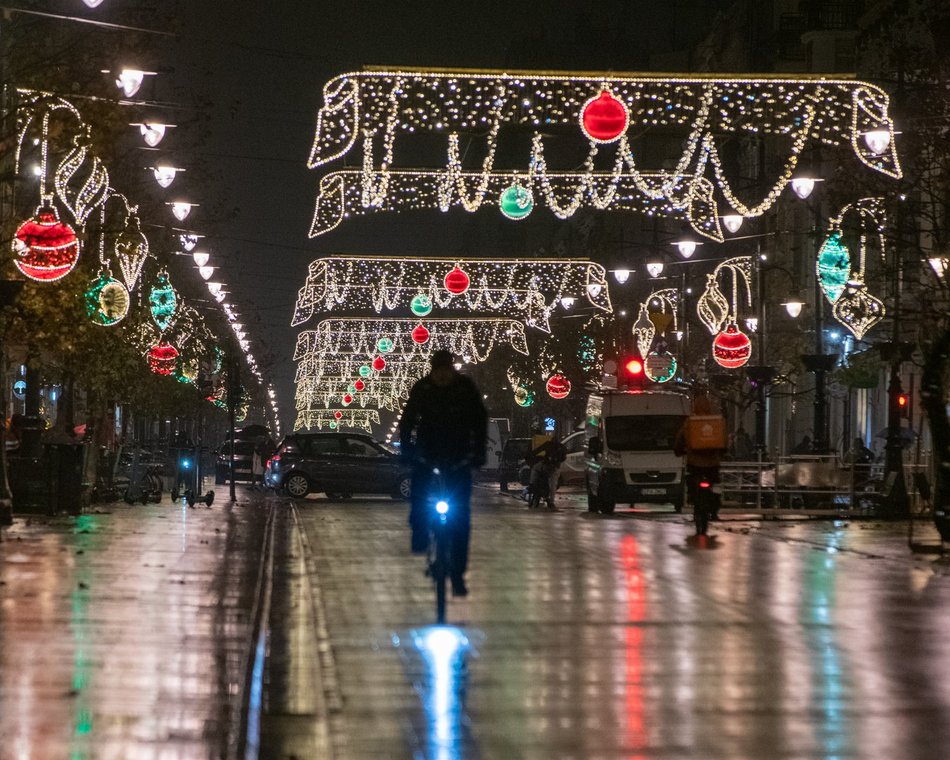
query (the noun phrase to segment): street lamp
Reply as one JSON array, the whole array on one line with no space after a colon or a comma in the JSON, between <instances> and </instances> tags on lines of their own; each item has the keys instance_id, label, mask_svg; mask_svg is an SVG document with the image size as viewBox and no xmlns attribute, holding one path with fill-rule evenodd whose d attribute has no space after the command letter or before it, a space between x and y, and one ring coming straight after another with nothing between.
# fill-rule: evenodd
<instances>
[{"instance_id":1,"label":"street lamp","mask_svg":"<svg viewBox=\"0 0 950 760\"><path fill-rule=\"evenodd\" d=\"M165 204L171 206L173 215L180 221L184 221L189 215L192 209L193 208L198 206L199 204L182 201L177 201Z\"/></svg>"},{"instance_id":2,"label":"street lamp","mask_svg":"<svg viewBox=\"0 0 950 760\"><path fill-rule=\"evenodd\" d=\"M94 9L98 7L104 0L82 0L89 8Z\"/></svg>"},{"instance_id":3,"label":"street lamp","mask_svg":"<svg viewBox=\"0 0 950 760\"><path fill-rule=\"evenodd\" d=\"M194 251L192 255L195 263L198 267L201 267L207 265L210 258L210 254L206 252Z\"/></svg>"},{"instance_id":4,"label":"street lamp","mask_svg":"<svg viewBox=\"0 0 950 760\"><path fill-rule=\"evenodd\" d=\"M890 131L886 129L869 130L863 134L864 141L868 148L876 155L881 155L886 151L890 143L891 137Z\"/></svg>"},{"instance_id":5,"label":"street lamp","mask_svg":"<svg viewBox=\"0 0 950 760\"><path fill-rule=\"evenodd\" d=\"M736 233L740 228L744 220L743 216L739 214L728 214L721 217L723 224L730 233Z\"/></svg>"},{"instance_id":6,"label":"street lamp","mask_svg":"<svg viewBox=\"0 0 950 760\"><path fill-rule=\"evenodd\" d=\"M939 280L943 281L950 266L950 257L933 256L928 259L929 264L935 273Z\"/></svg>"},{"instance_id":7,"label":"street lamp","mask_svg":"<svg viewBox=\"0 0 950 760\"><path fill-rule=\"evenodd\" d=\"M796 318L801 314L804 304L799 295L795 294L788 297L786 301L782 304L785 308L788 315L792 318Z\"/></svg>"},{"instance_id":8,"label":"street lamp","mask_svg":"<svg viewBox=\"0 0 950 760\"><path fill-rule=\"evenodd\" d=\"M178 172L183 171L185 169L164 165L159 165L154 167L150 167L158 184L163 188L169 187L174 180Z\"/></svg>"},{"instance_id":9,"label":"street lamp","mask_svg":"<svg viewBox=\"0 0 950 760\"><path fill-rule=\"evenodd\" d=\"M658 259L651 259L646 262L646 269L651 278L656 278L660 276L664 269L664 264L662 260Z\"/></svg>"},{"instance_id":10,"label":"street lamp","mask_svg":"<svg viewBox=\"0 0 950 760\"><path fill-rule=\"evenodd\" d=\"M800 199L804 200L808 198L814 189L816 183L822 181L806 174L793 177L790 182L793 191Z\"/></svg>"},{"instance_id":11,"label":"street lamp","mask_svg":"<svg viewBox=\"0 0 950 760\"><path fill-rule=\"evenodd\" d=\"M684 239L677 241L672 242L677 248L679 253L684 259L688 259L695 253L697 246L703 244L689 239L688 239Z\"/></svg>"},{"instance_id":12,"label":"street lamp","mask_svg":"<svg viewBox=\"0 0 950 760\"><path fill-rule=\"evenodd\" d=\"M621 268L613 270L613 274L615 279L617 283L622 285L627 282L631 273L630 269Z\"/></svg>"}]
</instances>

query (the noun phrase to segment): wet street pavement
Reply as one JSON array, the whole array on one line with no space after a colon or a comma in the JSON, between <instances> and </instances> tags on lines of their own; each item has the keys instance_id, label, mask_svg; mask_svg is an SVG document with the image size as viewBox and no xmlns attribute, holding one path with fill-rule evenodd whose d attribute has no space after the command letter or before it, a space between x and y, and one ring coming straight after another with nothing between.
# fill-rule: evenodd
<instances>
[{"instance_id":1,"label":"wet street pavement","mask_svg":"<svg viewBox=\"0 0 950 760\"><path fill-rule=\"evenodd\" d=\"M654 511L590 516L582 494L564 494L559 512L529 511L521 500L477 487L468 599L449 601L449 626L435 627L434 592L423 572L424 558L409 555L405 504L384 498L330 501L320 495L298 502L241 491L238 505L115 505L78 517L18 519L0 544L0 759L59 758L337 758L530 759L539 758L945 758L950 737L950 648L947 644L950 560L908 553L904 523L787 520L760 522L730 516L703 542L693 537L689 517Z\"/></svg>"},{"instance_id":2,"label":"wet street pavement","mask_svg":"<svg viewBox=\"0 0 950 760\"><path fill-rule=\"evenodd\" d=\"M468 599L450 601L448 628L434 628L434 592L423 572L424 558L409 556L404 506L386 499L333 502L314 496L297 505L309 548L318 611L325 619L323 667L335 676L323 689L332 704L333 745L338 757L382 758L945 758L950 744L950 649L947 623L950 606L950 562L907 552L905 524L821 521L715 522L711 538L697 542L687 516L652 514L588 515L581 495L566 496L558 513L529 511L516 499L478 488Z\"/></svg>"},{"instance_id":3,"label":"wet street pavement","mask_svg":"<svg viewBox=\"0 0 950 760\"><path fill-rule=\"evenodd\" d=\"M259 574L265 511L244 497L234 506L219 497L212 508L171 503L166 493L163 504L103 506L79 517L23 517L3 532L0 553L0 756L4 760L136 760L232 757L241 745L253 601Z\"/></svg>"}]
</instances>

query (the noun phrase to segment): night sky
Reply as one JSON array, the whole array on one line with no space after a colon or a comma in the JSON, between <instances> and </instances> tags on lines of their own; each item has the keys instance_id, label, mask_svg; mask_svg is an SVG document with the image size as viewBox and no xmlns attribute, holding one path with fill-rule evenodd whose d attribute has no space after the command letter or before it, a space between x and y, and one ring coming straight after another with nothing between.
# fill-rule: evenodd
<instances>
[{"instance_id":1,"label":"night sky","mask_svg":"<svg viewBox=\"0 0 950 760\"><path fill-rule=\"evenodd\" d=\"M178 145L182 166L201 165L204 176L191 176L211 198L193 198L204 205L194 219L194 229L208 235L208 247L232 293L231 300L242 313L259 359L270 353L275 363L269 371L277 389L284 429L293 424L293 349L297 328L290 327L294 301L311 259L334 253L453 255L529 255L553 244L565 224L546 212L516 227L496 213L431 212L363 217L311 241L307 238L320 171L305 168L325 81L336 74L370 65L636 71L650 69L650 55L684 49L702 36L723 3L695 0L656 2L437 3L421 2L307 2L225 3L204 0L182 4L185 16L181 41L174 45L172 77L180 99L211 103L206 136L195 146Z\"/></svg>"}]
</instances>

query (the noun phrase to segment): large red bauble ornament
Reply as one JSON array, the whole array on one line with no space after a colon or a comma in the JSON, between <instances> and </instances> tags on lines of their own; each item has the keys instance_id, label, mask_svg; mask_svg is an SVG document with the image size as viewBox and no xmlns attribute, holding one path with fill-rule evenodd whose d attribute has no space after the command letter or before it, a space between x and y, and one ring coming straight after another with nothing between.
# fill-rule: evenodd
<instances>
[{"instance_id":1,"label":"large red bauble ornament","mask_svg":"<svg viewBox=\"0 0 950 760\"><path fill-rule=\"evenodd\" d=\"M470 282L469 276L460 267L456 266L444 277L444 286L451 294L459 295L463 293L469 288Z\"/></svg>"},{"instance_id":2,"label":"large red bauble ornament","mask_svg":"<svg viewBox=\"0 0 950 760\"><path fill-rule=\"evenodd\" d=\"M357 392L362 391L365 389L365 383L361 380L356 380L354 384L354 387Z\"/></svg>"},{"instance_id":3,"label":"large red bauble ornament","mask_svg":"<svg viewBox=\"0 0 950 760\"><path fill-rule=\"evenodd\" d=\"M615 141L621 137L627 128L629 121L629 113L626 105L609 91L605 89L598 95L588 100L582 107L580 115L580 121L582 130L587 137L594 142L607 143Z\"/></svg>"},{"instance_id":4,"label":"large red bauble ornament","mask_svg":"<svg viewBox=\"0 0 950 760\"><path fill-rule=\"evenodd\" d=\"M164 375L171 375L176 368L179 353L175 347L168 342L162 341L151 347L148 353L148 363L151 370L157 374Z\"/></svg>"},{"instance_id":5,"label":"large red bauble ornament","mask_svg":"<svg viewBox=\"0 0 950 760\"><path fill-rule=\"evenodd\" d=\"M337 421L338 420L342 419L343 415L344 414L340 411L336 411L335 413L334 411L334 417Z\"/></svg>"},{"instance_id":6,"label":"large red bauble ornament","mask_svg":"<svg viewBox=\"0 0 950 760\"><path fill-rule=\"evenodd\" d=\"M14 263L21 273L33 280L44 282L52 282L60 279L66 275L75 267L80 255L80 245L74 230L67 224L59 221L57 211L51 206L42 206L37 211L34 218L21 224L14 237L13 245L16 256Z\"/></svg>"},{"instance_id":7,"label":"large red bauble ornament","mask_svg":"<svg viewBox=\"0 0 950 760\"><path fill-rule=\"evenodd\" d=\"M411 337L414 342L418 344L424 344L429 340L430 334L429 330L421 324L419 324L411 331Z\"/></svg>"},{"instance_id":8,"label":"large red bauble ornament","mask_svg":"<svg viewBox=\"0 0 950 760\"><path fill-rule=\"evenodd\" d=\"M571 383L566 377L559 373L556 373L549 378L546 384L546 389L549 395L555 399L562 399L568 396L571 390Z\"/></svg>"},{"instance_id":9,"label":"large red bauble ornament","mask_svg":"<svg viewBox=\"0 0 950 760\"><path fill-rule=\"evenodd\" d=\"M377 371L381 371L386 368L386 363L384 359L380 356L373 359L372 365L372 369Z\"/></svg>"},{"instance_id":10,"label":"large red bauble ornament","mask_svg":"<svg viewBox=\"0 0 950 760\"><path fill-rule=\"evenodd\" d=\"M714 360L721 366L728 368L737 368L746 364L751 356L751 342L748 336L738 329L734 322L730 322L714 339L712 348Z\"/></svg>"}]
</instances>

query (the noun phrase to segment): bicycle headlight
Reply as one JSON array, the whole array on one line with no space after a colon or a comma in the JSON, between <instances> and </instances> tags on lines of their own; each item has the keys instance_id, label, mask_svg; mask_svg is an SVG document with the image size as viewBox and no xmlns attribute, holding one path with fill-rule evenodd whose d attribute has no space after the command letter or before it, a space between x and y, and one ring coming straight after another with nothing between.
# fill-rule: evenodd
<instances>
[{"instance_id":1,"label":"bicycle headlight","mask_svg":"<svg viewBox=\"0 0 950 760\"><path fill-rule=\"evenodd\" d=\"M436 512L441 515L447 514L449 510L449 505L447 501L443 500L439 500L435 505Z\"/></svg>"},{"instance_id":2,"label":"bicycle headlight","mask_svg":"<svg viewBox=\"0 0 950 760\"><path fill-rule=\"evenodd\" d=\"M191 464L190 460L186 459L182 460L182 466L186 469L190 468Z\"/></svg>"}]
</instances>

